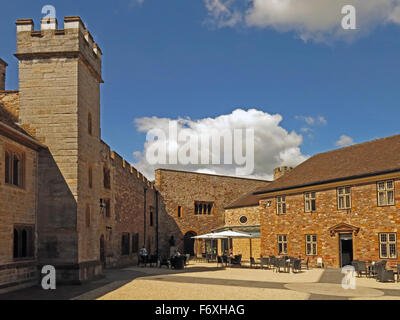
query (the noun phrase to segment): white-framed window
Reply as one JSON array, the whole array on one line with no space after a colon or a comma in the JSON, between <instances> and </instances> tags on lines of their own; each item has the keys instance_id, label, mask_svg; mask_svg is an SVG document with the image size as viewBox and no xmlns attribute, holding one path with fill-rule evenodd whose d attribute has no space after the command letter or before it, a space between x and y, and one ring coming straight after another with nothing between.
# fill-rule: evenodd
<instances>
[{"instance_id":1,"label":"white-framed window","mask_svg":"<svg viewBox=\"0 0 400 320\"><path fill-rule=\"evenodd\" d=\"M278 248L278 254L286 254L288 253L287 246L287 235L279 235L277 236Z\"/></svg>"},{"instance_id":2,"label":"white-framed window","mask_svg":"<svg viewBox=\"0 0 400 320\"><path fill-rule=\"evenodd\" d=\"M284 196L277 196L276 200L277 204L277 213L278 215L282 214L286 214L286 197Z\"/></svg>"},{"instance_id":3,"label":"white-framed window","mask_svg":"<svg viewBox=\"0 0 400 320\"><path fill-rule=\"evenodd\" d=\"M316 193L314 192L307 192L304 194L305 204L305 212L312 212L316 211Z\"/></svg>"},{"instance_id":4,"label":"white-framed window","mask_svg":"<svg viewBox=\"0 0 400 320\"><path fill-rule=\"evenodd\" d=\"M341 187L337 188L337 195L338 209L350 209L351 207L351 188L349 187Z\"/></svg>"},{"instance_id":5,"label":"white-framed window","mask_svg":"<svg viewBox=\"0 0 400 320\"><path fill-rule=\"evenodd\" d=\"M377 182L377 190L378 206L387 206L394 205L395 203L394 195L395 195L394 181L393 180L389 180L387 181L383 181Z\"/></svg>"},{"instance_id":6,"label":"white-framed window","mask_svg":"<svg viewBox=\"0 0 400 320\"><path fill-rule=\"evenodd\" d=\"M396 259L397 257L397 238L396 233L379 233L380 258L387 259Z\"/></svg>"},{"instance_id":7,"label":"white-framed window","mask_svg":"<svg viewBox=\"0 0 400 320\"><path fill-rule=\"evenodd\" d=\"M317 235L307 235L305 236L306 248L306 255L314 256L317 255Z\"/></svg>"}]
</instances>

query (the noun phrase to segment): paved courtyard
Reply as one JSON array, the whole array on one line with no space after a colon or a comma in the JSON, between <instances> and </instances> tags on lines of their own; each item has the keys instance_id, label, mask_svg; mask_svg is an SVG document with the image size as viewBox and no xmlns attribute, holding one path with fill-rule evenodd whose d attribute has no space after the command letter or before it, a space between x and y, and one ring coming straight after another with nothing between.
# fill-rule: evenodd
<instances>
[{"instance_id":1,"label":"paved courtyard","mask_svg":"<svg viewBox=\"0 0 400 320\"><path fill-rule=\"evenodd\" d=\"M356 278L356 290L346 290L342 288L341 283L343 276L338 269L315 269L305 270L298 274L278 273L271 270L266 270L243 268L217 268L216 264L200 263L191 262L187 268L183 271L155 268L130 267L122 269L105 270L105 278L79 286L60 286L54 291L45 291L38 287L30 288L11 293L0 295L0 299L42 299L105 300L212 300L217 299L240 300L268 300L281 299L285 300L358 299L400 299L400 283L379 283L374 279Z\"/></svg>"}]
</instances>

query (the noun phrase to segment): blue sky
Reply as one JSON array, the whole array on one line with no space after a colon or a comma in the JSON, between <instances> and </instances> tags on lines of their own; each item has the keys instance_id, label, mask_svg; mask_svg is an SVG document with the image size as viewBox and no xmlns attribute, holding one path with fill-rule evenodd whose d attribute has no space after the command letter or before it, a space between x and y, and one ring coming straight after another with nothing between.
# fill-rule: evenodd
<instances>
[{"instance_id":1,"label":"blue sky","mask_svg":"<svg viewBox=\"0 0 400 320\"><path fill-rule=\"evenodd\" d=\"M0 14L0 57L9 63L7 78L7 89L18 89L17 62L13 55L15 51L15 21L19 18L33 18L38 29L42 6L49 4L56 6L58 22L62 25L64 16L79 15L103 51L102 120L102 135L104 140L129 161L134 161L133 152L143 150L145 134L136 130L133 119L156 116L175 119L189 117L194 120L229 114L234 110L252 108L271 114L280 114L283 119L279 125L289 132L294 131L304 138L300 146L302 154L309 155L336 148L335 144L344 134L359 142L399 133L400 102L400 28L398 24L373 22L361 34L350 42L334 36L326 41L303 40L295 28L263 27L241 23L222 28L206 8L206 0L146 0L142 3L129 0L101 1L45 1L17 0L3 2ZM306 122L304 117L313 117L314 124ZM314 120L319 116L323 117L323 121Z\"/></svg>"}]
</instances>

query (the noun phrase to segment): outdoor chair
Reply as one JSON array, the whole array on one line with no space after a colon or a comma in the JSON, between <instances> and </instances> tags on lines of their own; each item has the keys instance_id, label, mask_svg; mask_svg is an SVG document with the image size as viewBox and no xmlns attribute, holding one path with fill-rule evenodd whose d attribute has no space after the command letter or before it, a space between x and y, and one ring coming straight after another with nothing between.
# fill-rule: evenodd
<instances>
[{"instance_id":1,"label":"outdoor chair","mask_svg":"<svg viewBox=\"0 0 400 320\"><path fill-rule=\"evenodd\" d=\"M400 268L400 264L397 264L397 268L395 273L397 276L397 282L399 282L400 281L400 277L398 276L400 276L399 272Z\"/></svg>"},{"instance_id":2,"label":"outdoor chair","mask_svg":"<svg viewBox=\"0 0 400 320\"><path fill-rule=\"evenodd\" d=\"M151 255L147 261L146 260L145 267L148 263L150 267L157 266L158 262L158 256L156 255Z\"/></svg>"},{"instance_id":3,"label":"outdoor chair","mask_svg":"<svg viewBox=\"0 0 400 320\"><path fill-rule=\"evenodd\" d=\"M202 261L205 262L207 261L207 256L204 252L202 255Z\"/></svg>"},{"instance_id":4,"label":"outdoor chair","mask_svg":"<svg viewBox=\"0 0 400 320\"><path fill-rule=\"evenodd\" d=\"M297 271L295 272L301 271L301 259L294 259L293 262L293 266L292 264L293 271Z\"/></svg>"},{"instance_id":5,"label":"outdoor chair","mask_svg":"<svg viewBox=\"0 0 400 320\"><path fill-rule=\"evenodd\" d=\"M260 266L263 270L265 265L268 268L270 268L270 260L269 258L265 258L261 257L260 260Z\"/></svg>"},{"instance_id":6,"label":"outdoor chair","mask_svg":"<svg viewBox=\"0 0 400 320\"><path fill-rule=\"evenodd\" d=\"M231 259L231 263L232 265L236 265L241 266L241 263L242 255L235 255L233 259Z\"/></svg>"},{"instance_id":7,"label":"outdoor chair","mask_svg":"<svg viewBox=\"0 0 400 320\"><path fill-rule=\"evenodd\" d=\"M167 266L167 268L170 268L171 266L169 259L166 257L161 257L160 262L160 268L162 268L162 266Z\"/></svg>"},{"instance_id":8,"label":"outdoor chair","mask_svg":"<svg viewBox=\"0 0 400 320\"><path fill-rule=\"evenodd\" d=\"M171 260L171 267L175 269L184 269L185 264L184 263L185 257L183 256L179 256L175 257L172 257Z\"/></svg>"},{"instance_id":9,"label":"outdoor chair","mask_svg":"<svg viewBox=\"0 0 400 320\"><path fill-rule=\"evenodd\" d=\"M368 272L366 262L362 261L358 261L356 265L357 265L357 268L355 267L358 277L362 276L363 275L367 276L368 274Z\"/></svg>"},{"instance_id":10,"label":"outdoor chair","mask_svg":"<svg viewBox=\"0 0 400 320\"><path fill-rule=\"evenodd\" d=\"M281 272L281 268L283 268L284 273L286 269L286 259L284 258L279 258L281 259L276 259L275 268L276 266L276 272Z\"/></svg>"},{"instance_id":11,"label":"outdoor chair","mask_svg":"<svg viewBox=\"0 0 400 320\"><path fill-rule=\"evenodd\" d=\"M254 258L252 257L250 257L250 268L254 267L256 268L260 267L261 269L261 263L256 262Z\"/></svg>"},{"instance_id":12,"label":"outdoor chair","mask_svg":"<svg viewBox=\"0 0 400 320\"><path fill-rule=\"evenodd\" d=\"M224 267L224 261L222 256L217 256L217 268L220 263L222 267L223 265Z\"/></svg>"},{"instance_id":13,"label":"outdoor chair","mask_svg":"<svg viewBox=\"0 0 400 320\"><path fill-rule=\"evenodd\" d=\"M307 269L308 271L309 269L309 257L307 257L306 262L301 262L301 266L300 269L304 268L303 267Z\"/></svg>"}]
</instances>

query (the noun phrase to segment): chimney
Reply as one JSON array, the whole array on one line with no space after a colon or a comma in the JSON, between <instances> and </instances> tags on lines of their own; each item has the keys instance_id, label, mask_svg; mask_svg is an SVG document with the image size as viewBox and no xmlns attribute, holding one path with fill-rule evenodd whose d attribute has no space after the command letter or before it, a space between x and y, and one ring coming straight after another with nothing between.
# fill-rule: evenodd
<instances>
[{"instance_id":1,"label":"chimney","mask_svg":"<svg viewBox=\"0 0 400 320\"><path fill-rule=\"evenodd\" d=\"M291 167L283 166L281 167L275 168L273 173L274 175L274 181L278 179L289 172L294 168Z\"/></svg>"},{"instance_id":2,"label":"chimney","mask_svg":"<svg viewBox=\"0 0 400 320\"><path fill-rule=\"evenodd\" d=\"M5 89L6 69L8 65L5 61L0 58L0 91L4 91Z\"/></svg>"}]
</instances>

